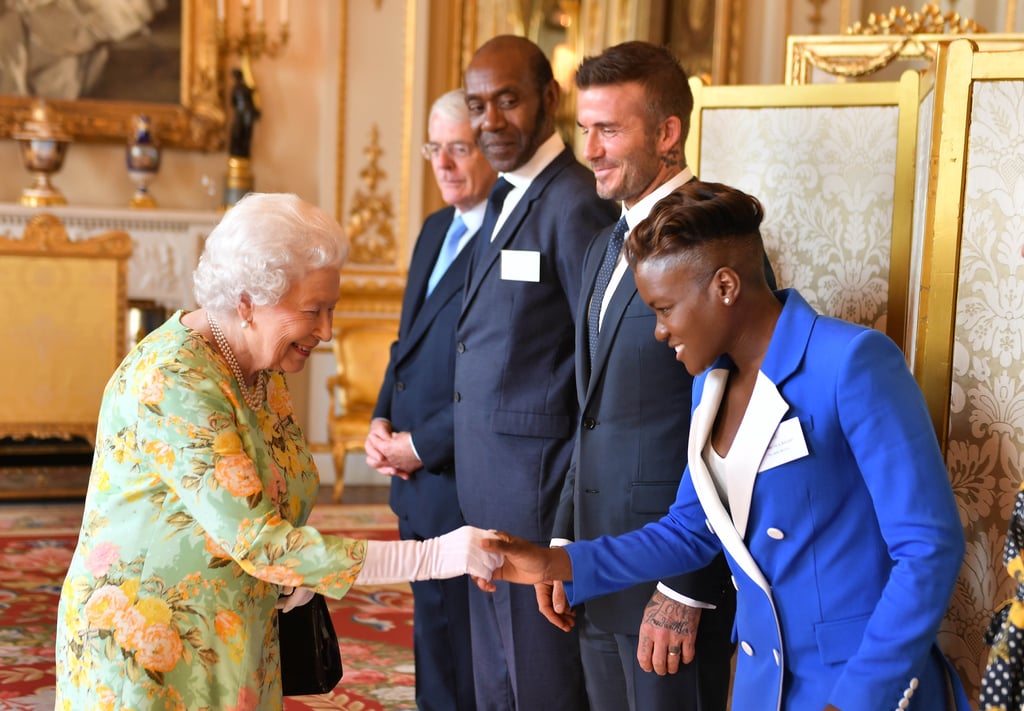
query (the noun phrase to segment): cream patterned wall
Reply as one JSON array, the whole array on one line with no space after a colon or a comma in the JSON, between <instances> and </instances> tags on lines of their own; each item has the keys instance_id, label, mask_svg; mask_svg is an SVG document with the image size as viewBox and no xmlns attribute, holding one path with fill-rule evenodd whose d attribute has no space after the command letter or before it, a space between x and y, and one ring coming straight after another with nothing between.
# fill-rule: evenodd
<instances>
[{"instance_id":1,"label":"cream patterned wall","mask_svg":"<svg viewBox=\"0 0 1024 711\"><path fill-rule=\"evenodd\" d=\"M893 106L813 107L716 110L703 121L700 178L728 183L760 198L767 212L762 232L780 286L796 287L819 311L884 330L887 318L889 247L892 236L893 195L896 164L897 108Z\"/></svg>"},{"instance_id":2,"label":"cream patterned wall","mask_svg":"<svg viewBox=\"0 0 1024 711\"><path fill-rule=\"evenodd\" d=\"M1020 254L1024 243L1024 81L975 82L969 136L953 351L947 463L960 508L968 543L964 566L948 615L943 644L970 686L977 689L985 648L981 638L994 606L1011 595L1013 586L1002 565L1002 551L1015 492L1022 481L1024 462L1024 260Z\"/></svg>"}]
</instances>

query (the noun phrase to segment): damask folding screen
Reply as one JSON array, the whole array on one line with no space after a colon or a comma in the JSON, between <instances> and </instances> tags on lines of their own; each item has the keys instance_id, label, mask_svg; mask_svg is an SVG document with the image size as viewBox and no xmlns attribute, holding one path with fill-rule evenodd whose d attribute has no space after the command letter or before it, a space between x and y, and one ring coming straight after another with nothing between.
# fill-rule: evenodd
<instances>
[{"instance_id":1,"label":"damask folding screen","mask_svg":"<svg viewBox=\"0 0 1024 711\"><path fill-rule=\"evenodd\" d=\"M883 330L907 352L913 322L911 294L915 184L920 117L930 111L930 78L909 71L897 82L795 86L705 86L697 79L690 80L696 102L686 151L689 164L703 180L727 183L759 198L765 206L764 238L780 286L798 288L813 306L822 312Z\"/></svg>"},{"instance_id":2,"label":"damask folding screen","mask_svg":"<svg viewBox=\"0 0 1024 711\"><path fill-rule=\"evenodd\" d=\"M1024 52L978 51L977 44L961 39L940 51L937 70L931 194L935 196L925 214L920 324L915 367L940 438L967 536L965 563L947 616L942 643L975 698L986 653L981 637L994 607L1014 589L1001 558L1014 495L1024 478L1024 266Z\"/></svg>"}]
</instances>

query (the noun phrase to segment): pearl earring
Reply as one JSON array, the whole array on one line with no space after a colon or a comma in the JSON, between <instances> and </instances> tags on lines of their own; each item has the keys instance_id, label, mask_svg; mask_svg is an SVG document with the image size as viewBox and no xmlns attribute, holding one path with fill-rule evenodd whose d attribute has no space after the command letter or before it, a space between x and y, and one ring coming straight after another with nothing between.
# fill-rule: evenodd
<instances>
[{"instance_id":1,"label":"pearl earring","mask_svg":"<svg viewBox=\"0 0 1024 711\"><path fill-rule=\"evenodd\" d=\"M243 319L240 324L241 328L245 329L249 327L249 325L250 325L248 321Z\"/></svg>"},{"instance_id":2,"label":"pearl earring","mask_svg":"<svg viewBox=\"0 0 1024 711\"><path fill-rule=\"evenodd\" d=\"M724 299L724 303L727 305L728 305L732 302L731 301L730 297L725 297Z\"/></svg>"}]
</instances>

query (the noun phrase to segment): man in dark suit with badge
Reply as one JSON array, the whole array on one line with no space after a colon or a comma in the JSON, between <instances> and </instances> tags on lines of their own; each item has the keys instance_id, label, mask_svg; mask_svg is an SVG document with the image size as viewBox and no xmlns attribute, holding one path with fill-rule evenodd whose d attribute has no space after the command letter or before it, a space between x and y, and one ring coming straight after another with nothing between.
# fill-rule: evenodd
<instances>
[{"instance_id":1,"label":"man in dark suit with badge","mask_svg":"<svg viewBox=\"0 0 1024 711\"><path fill-rule=\"evenodd\" d=\"M449 206L427 217L413 251L404 298L398 339L392 346L389 363L365 446L368 464L391 478L390 505L399 518L399 533L403 540L422 540L452 531L465 523L458 504L455 479L452 386L454 374L455 323L461 309L465 271L485 212L486 198L497 176L474 141L462 90L452 91L437 99L431 110L423 156L430 161L442 197ZM421 711L470 711L475 708L467 579L463 577L447 580L414 582L414 642L417 708Z\"/></svg>"},{"instance_id":2,"label":"man in dark suit with badge","mask_svg":"<svg viewBox=\"0 0 1024 711\"><path fill-rule=\"evenodd\" d=\"M499 529L539 542L549 540L560 490L569 465L578 413L573 359L575 318L583 254L595 232L615 219L615 206L598 198L592 173L579 163L554 129L560 93L549 63L540 48L523 37L498 36L478 48L465 73L466 100L477 144L500 175L492 194L467 278L463 309L457 326L454 401L457 480L460 505L468 523ZM476 703L481 711L585 710L586 706L577 635L556 630L539 615L533 590L499 582L493 595L470 589Z\"/></svg>"}]
</instances>

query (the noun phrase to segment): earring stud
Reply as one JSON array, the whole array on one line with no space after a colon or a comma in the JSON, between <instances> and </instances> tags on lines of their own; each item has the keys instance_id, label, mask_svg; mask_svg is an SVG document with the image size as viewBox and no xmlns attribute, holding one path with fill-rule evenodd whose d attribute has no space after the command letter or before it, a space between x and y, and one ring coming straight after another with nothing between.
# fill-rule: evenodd
<instances>
[{"instance_id":1,"label":"earring stud","mask_svg":"<svg viewBox=\"0 0 1024 711\"><path fill-rule=\"evenodd\" d=\"M240 324L241 328L245 329L249 327L250 323L246 320L243 319Z\"/></svg>"},{"instance_id":2,"label":"earring stud","mask_svg":"<svg viewBox=\"0 0 1024 711\"><path fill-rule=\"evenodd\" d=\"M728 305L732 302L731 301L730 297L725 297L724 299L724 303L727 305Z\"/></svg>"}]
</instances>

